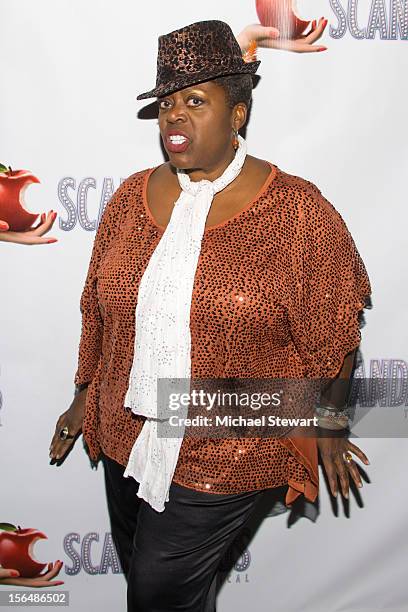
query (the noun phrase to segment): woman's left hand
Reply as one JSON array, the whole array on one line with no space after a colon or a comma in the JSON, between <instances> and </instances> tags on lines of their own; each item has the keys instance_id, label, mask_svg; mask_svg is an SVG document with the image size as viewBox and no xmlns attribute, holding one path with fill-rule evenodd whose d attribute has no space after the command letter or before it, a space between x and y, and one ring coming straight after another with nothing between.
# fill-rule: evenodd
<instances>
[{"instance_id":1,"label":"woman's left hand","mask_svg":"<svg viewBox=\"0 0 408 612\"><path fill-rule=\"evenodd\" d=\"M328 48L313 44L321 37L328 22L328 20L322 17L317 21L313 20L310 30L307 34L303 34L295 39L280 38L279 30L273 27L262 26L261 24L250 24L243 29L237 37L240 46L243 51L247 50L252 40L256 41L258 47L263 48L271 48L285 50L300 53L309 53L327 49Z\"/></svg>"},{"instance_id":2,"label":"woman's left hand","mask_svg":"<svg viewBox=\"0 0 408 612\"><path fill-rule=\"evenodd\" d=\"M369 460L361 449L345 438L329 438L318 438L317 443L325 471L328 478L332 495L336 498L338 490L337 478L339 478L341 487L341 492L345 498L349 498L349 476L351 475L357 487L363 487L362 480L356 464L353 459L349 462L344 459L343 454L349 452L353 453L362 461L366 464L369 464Z\"/></svg>"}]
</instances>

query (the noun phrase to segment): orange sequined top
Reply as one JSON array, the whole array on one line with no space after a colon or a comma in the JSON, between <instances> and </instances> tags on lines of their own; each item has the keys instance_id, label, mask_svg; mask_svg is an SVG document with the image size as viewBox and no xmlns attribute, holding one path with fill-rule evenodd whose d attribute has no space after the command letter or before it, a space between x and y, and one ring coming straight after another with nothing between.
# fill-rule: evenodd
<instances>
[{"instance_id":1,"label":"orange sequined top","mask_svg":"<svg viewBox=\"0 0 408 612\"><path fill-rule=\"evenodd\" d=\"M369 279L355 244L341 216L313 183L283 171L270 162L270 174L253 200L230 219L205 229L194 284L190 317L192 378L270 378L335 377L341 369L345 355L359 345L361 338L358 315L371 291ZM89 382L82 433L92 460L97 461L101 451L124 466L145 418L135 415L123 406L133 359L136 302L139 282L150 258L164 231L153 219L146 202L147 182L155 167L133 173L119 187L108 202L96 234L88 272L81 298L82 328L75 384ZM183 486L212 493L229 494L288 485L285 502L288 507L302 494L312 502L318 496L318 460L316 439L311 437L210 439L186 437L183 441L173 480Z\"/></svg>"}]
</instances>

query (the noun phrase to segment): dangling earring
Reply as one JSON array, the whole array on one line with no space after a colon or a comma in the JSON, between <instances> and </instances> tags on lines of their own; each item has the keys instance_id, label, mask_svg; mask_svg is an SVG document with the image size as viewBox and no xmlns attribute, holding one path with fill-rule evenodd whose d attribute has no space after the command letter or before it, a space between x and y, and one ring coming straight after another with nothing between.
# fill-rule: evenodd
<instances>
[{"instance_id":1,"label":"dangling earring","mask_svg":"<svg viewBox=\"0 0 408 612\"><path fill-rule=\"evenodd\" d=\"M233 147L235 151L239 148L238 133L238 129L237 131L234 127L233 129L234 137L233 136L232 143Z\"/></svg>"}]
</instances>

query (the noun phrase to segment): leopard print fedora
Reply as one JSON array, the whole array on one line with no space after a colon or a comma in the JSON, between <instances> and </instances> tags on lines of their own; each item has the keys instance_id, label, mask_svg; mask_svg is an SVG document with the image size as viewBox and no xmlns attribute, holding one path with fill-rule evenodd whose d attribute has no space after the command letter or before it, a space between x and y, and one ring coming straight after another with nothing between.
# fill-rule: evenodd
<instances>
[{"instance_id":1,"label":"leopard print fedora","mask_svg":"<svg viewBox=\"0 0 408 612\"><path fill-rule=\"evenodd\" d=\"M208 20L193 23L164 35L160 36L158 40L158 49L156 86L152 89L137 96L138 100L147 98L164 96L191 85L206 81L217 77L235 74L255 74L261 60L246 62L242 57L242 51L229 25L223 21L215 20Z\"/></svg>"}]
</instances>

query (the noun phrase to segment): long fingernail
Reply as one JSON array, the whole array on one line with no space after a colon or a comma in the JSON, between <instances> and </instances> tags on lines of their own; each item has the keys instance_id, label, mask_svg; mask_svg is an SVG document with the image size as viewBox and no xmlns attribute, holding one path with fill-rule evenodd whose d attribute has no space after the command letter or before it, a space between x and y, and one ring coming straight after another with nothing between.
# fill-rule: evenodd
<instances>
[{"instance_id":1,"label":"long fingernail","mask_svg":"<svg viewBox=\"0 0 408 612\"><path fill-rule=\"evenodd\" d=\"M322 46L324 47L319 47L317 50L318 52L327 50L327 47Z\"/></svg>"},{"instance_id":2,"label":"long fingernail","mask_svg":"<svg viewBox=\"0 0 408 612\"><path fill-rule=\"evenodd\" d=\"M49 244L57 242L57 239L49 239L48 241L47 239L47 244Z\"/></svg>"}]
</instances>

